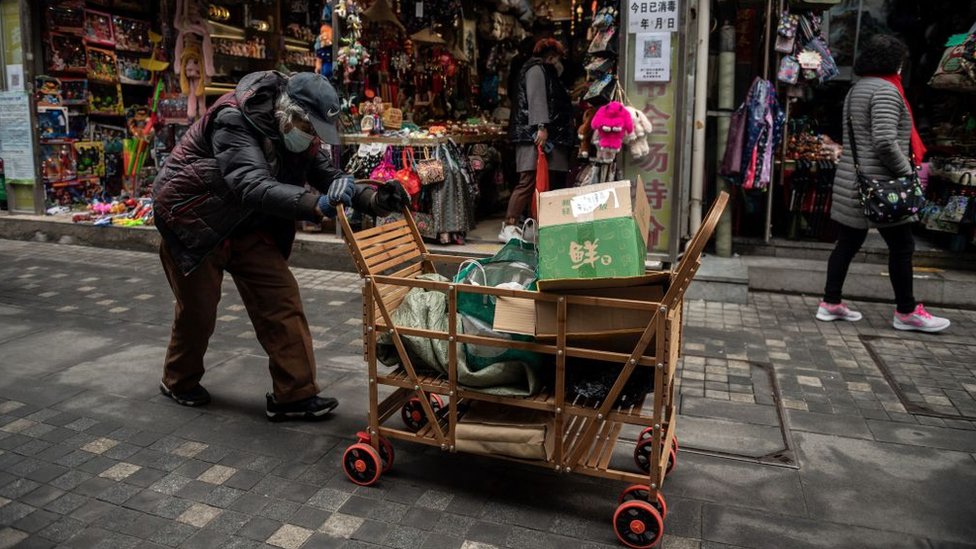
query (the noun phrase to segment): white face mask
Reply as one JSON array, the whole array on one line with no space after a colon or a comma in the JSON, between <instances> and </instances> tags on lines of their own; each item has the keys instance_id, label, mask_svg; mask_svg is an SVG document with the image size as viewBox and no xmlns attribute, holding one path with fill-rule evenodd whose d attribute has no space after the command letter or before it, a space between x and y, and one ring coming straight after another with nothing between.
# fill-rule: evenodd
<instances>
[{"instance_id":1,"label":"white face mask","mask_svg":"<svg viewBox=\"0 0 976 549\"><path fill-rule=\"evenodd\" d=\"M283 138L285 146L290 152L296 153L300 153L308 150L314 140L314 136L299 129L294 127L284 134Z\"/></svg>"}]
</instances>

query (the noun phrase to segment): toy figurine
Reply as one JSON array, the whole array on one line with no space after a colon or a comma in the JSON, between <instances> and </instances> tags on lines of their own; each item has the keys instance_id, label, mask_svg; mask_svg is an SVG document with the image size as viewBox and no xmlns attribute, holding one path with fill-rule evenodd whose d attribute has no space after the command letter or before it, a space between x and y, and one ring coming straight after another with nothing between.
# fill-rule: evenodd
<instances>
[{"instance_id":1,"label":"toy figurine","mask_svg":"<svg viewBox=\"0 0 976 549\"><path fill-rule=\"evenodd\" d=\"M194 0L177 0L173 27L178 31L173 59L177 61L174 65L174 71L181 80L181 84L186 75L185 65L187 60L192 58L197 66L192 72L199 74L193 79L199 82L195 87L200 88L199 105L204 107L198 111L202 114L205 110L205 100L203 96L203 89L215 73L213 61L213 48L206 18L200 13L198 3ZM198 49L191 56L184 55L184 49L189 47ZM194 117L198 109L196 105L187 108L193 110L190 116ZM188 93L184 88L184 94Z\"/></svg>"},{"instance_id":2,"label":"toy figurine","mask_svg":"<svg viewBox=\"0 0 976 549\"><path fill-rule=\"evenodd\" d=\"M320 27L320 33L316 38L313 47L316 59L315 64L315 72L331 78L333 71L333 58L332 54L333 40L333 30L330 24L322 24Z\"/></svg>"},{"instance_id":3,"label":"toy figurine","mask_svg":"<svg viewBox=\"0 0 976 549\"><path fill-rule=\"evenodd\" d=\"M85 10L85 18L84 37L87 42L108 46L114 46L115 42L112 27L111 18L109 14L91 10Z\"/></svg>"},{"instance_id":4,"label":"toy figurine","mask_svg":"<svg viewBox=\"0 0 976 549\"><path fill-rule=\"evenodd\" d=\"M132 136L139 139L148 140L151 136L151 130L149 124L151 113L150 108L145 105L134 106L129 108L126 115L127 119L127 128Z\"/></svg>"},{"instance_id":5,"label":"toy figurine","mask_svg":"<svg viewBox=\"0 0 976 549\"><path fill-rule=\"evenodd\" d=\"M60 106L63 104L61 90L62 85L60 80L53 77L41 75L36 78L36 93L35 91L36 101L38 106Z\"/></svg>"},{"instance_id":6,"label":"toy figurine","mask_svg":"<svg viewBox=\"0 0 976 549\"><path fill-rule=\"evenodd\" d=\"M180 68L180 80L181 92L188 97L187 112L188 118L192 119L196 118L198 114L202 115L206 110L206 102L204 93L205 85L203 66L202 53L198 45L191 43L184 46L181 57L178 64Z\"/></svg>"}]
</instances>

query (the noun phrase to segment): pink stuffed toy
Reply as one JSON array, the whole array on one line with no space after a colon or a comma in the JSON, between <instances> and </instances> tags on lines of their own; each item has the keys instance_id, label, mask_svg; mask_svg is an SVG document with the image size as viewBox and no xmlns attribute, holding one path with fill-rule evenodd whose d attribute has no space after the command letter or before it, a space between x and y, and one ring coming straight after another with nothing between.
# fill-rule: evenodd
<instances>
[{"instance_id":1,"label":"pink stuffed toy","mask_svg":"<svg viewBox=\"0 0 976 549\"><path fill-rule=\"evenodd\" d=\"M591 124L596 133L599 146L598 150L597 161L607 163L612 162L621 149L626 138L635 132L634 123L630 113L620 102L614 101L600 108L594 116Z\"/></svg>"}]
</instances>

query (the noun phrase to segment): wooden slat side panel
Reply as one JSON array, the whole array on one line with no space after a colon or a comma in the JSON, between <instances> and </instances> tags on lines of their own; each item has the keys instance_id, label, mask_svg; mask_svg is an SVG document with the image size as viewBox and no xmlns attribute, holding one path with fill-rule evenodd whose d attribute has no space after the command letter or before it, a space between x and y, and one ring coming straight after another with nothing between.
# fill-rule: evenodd
<instances>
[{"instance_id":1,"label":"wooden slat side panel","mask_svg":"<svg viewBox=\"0 0 976 549\"><path fill-rule=\"evenodd\" d=\"M400 229L408 227L408 226L405 220L399 220L392 223L366 229L353 233L352 234L355 240L362 242L367 241L373 237Z\"/></svg>"}]
</instances>

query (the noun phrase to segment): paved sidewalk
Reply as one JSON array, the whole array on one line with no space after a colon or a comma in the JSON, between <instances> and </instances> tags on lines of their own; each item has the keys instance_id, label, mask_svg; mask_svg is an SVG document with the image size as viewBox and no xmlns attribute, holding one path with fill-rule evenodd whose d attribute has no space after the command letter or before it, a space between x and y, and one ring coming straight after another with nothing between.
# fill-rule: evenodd
<instances>
[{"instance_id":1,"label":"paved sidewalk","mask_svg":"<svg viewBox=\"0 0 976 549\"><path fill-rule=\"evenodd\" d=\"M359 279L350 273L296 269L313 330L321 386L343 402L334 417L319 424L271 424L264 419L264 392L270 388L267 364L231 281L227 280L205 381L215 400L198 411L177 406L159 395L156 386L171 319L172 299L156 258L150 254L0 240L0 549L8 547L461 548L618 548L609 521L622 485L397 443L395 468L375 486L361 489L344 479L338 458L365 421L365 370L362 360ZM856 325L813 321L815 298L753 293L749 306L697 301L687 303L679 430L683 450L664 488L669 511L663 548L976 547L976 311L945 310L954 323L950 332L936 336L893 332L889 305L856 303L866 318ZM621 446L613 460L627 467L630 449Z\"/></svg>"}]
</instances>

